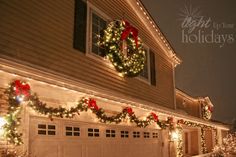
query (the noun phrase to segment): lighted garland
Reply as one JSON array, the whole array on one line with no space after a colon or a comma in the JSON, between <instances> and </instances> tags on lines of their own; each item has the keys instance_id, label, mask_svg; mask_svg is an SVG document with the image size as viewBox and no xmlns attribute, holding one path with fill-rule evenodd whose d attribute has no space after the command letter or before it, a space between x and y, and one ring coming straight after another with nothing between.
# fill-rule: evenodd
<instances>
[{"instance_id":1,"label":"lighted garland","mask_svg":"<svg viewBox=\"0 0 236 157\"><path fill-rule=\"evenodd\" d=\"M203 128L201 128L201 151L203 154L208 153L206 145L205 136L205 129Z\"/></svg>"},{"instance_id":2,"label":"lighted garland","mask_svg":"<svg viewBox=\"0 0 236 157\"><path fill-rule=\"evenodd\" d=\"M203 153L207 153L207 150L205 138L205 130L208 129L213 129L213 127L202 124L192 122L188 121L183 121L185 120L181 119L177 121L177 125L181 125L179 126L184 125L190 127L200 127L201 129L201 136L200 134L201 140L201 152ZM184 150L178 150L177 148L177 152L181 152Z\"/></svg>"},{"instance_id":3,"label":"lighted garland","mask_svg":"<svg viewBox=\"0 0 236 157\"><path fill-rule=\"evenodd\" d=\"M99 39L98 44L101 48L105 49L105 55L111 62L118 72L122 73L124 76L133 77L137 76L143 69L144 68L145 58L145 51L143 47L142 43L139 37L138 36L138 30L132 26L126 21L122 20L116 20L111 22L110 22L105 30L99 35Z\"/></svg>"},{"instance_id":4,"label":"lighted garland","mask_svg":"<svg viewBox=\"0 0 236 157\"><path fill-rule=\"evenodd\" d=\"M183 132L183 128L179 125L177 126L178 134L179 138L177 142L177 149L176 147L177 151L177 157L183 157L184 155L184 153L183 149L184 151L183 146L183 134L182 136Z\"/></svg>"},{"instance_id":5,"label":"lighted garland","mask_svg":"<svg viewBox=\"0 0 236 157\"><path fill-rule=\"evenodd\" d=\"M173 118L169 117L166 121L160 121L155 113L149 113L151 114L144 119L146 120L140 120L135 114L132 109L133 108L128 107L124 108L121 112L113 116L107 116L105 112L102 108L99 108L95 100L90 98L82 98L75 106L68 109L61 106L57 108L52 107L48 107L46 103L44 103L38 98L37 94L31 94L30 87L27 83L19 80L14 80L9 86L5 93L8 95L8 101L9 105L8 109L8 113L5 117L7 123L3 126L4 130L4 136L8 142L15 145L19 145L23 144L22 138L22 134L18 132L17 128L20 124L20 120L19 115L22 107L20 102L26 102L26 104L40 114L49 116L48 117L52 120L53 117L66 118L73 118L77 114L78 116L80 112L91 110L97 117L101 122L106 123L115 123L117 124L122 122L123 120L128 119L131 123L135 123L139 127L146 127L150 124L155 123L160 126L160 128L164 129L168 127L171 128L173 127Z\"/></svg>"}]
</instances>

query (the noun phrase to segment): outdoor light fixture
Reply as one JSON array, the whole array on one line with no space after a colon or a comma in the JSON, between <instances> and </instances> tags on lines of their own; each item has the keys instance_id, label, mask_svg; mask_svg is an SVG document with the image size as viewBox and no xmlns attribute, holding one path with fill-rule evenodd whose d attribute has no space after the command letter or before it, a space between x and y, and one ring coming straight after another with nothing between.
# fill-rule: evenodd
<instances>
[{"instance_id":1,"label":"outdoor light fixture","mask_svg":"<svg viewBox=\"0 0 236 157\"><path fill-rule=\"evenodd\" d=\"M178 141L179 137L179 135L178 130L174 129L175 130L170 130L169 135L170 133L170 141Z\"/></svg>"},{"instance_id":2,"label":"outdoor light fixture","mask_svg":"<svg viewBox=\"0 0 236 157\"><path fill-rule=\"evenodd\" d=\"M7 122L6 121L3 117L0 117L0 137L3 136L4 132L3 127Z\"/></svg>"}]
</instances>

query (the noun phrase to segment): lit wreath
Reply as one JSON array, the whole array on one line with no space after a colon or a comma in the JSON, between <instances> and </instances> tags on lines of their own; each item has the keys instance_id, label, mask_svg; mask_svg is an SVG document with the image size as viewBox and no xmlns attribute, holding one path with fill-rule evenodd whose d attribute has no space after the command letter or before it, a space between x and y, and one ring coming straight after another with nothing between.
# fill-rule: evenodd
<instances>
[{"instance_id":1,"label":"lit wreath","mask_svg":"<svg viewBox=\"0 0 236 157\"><path fill-rule=\"evenodd\" d=\"M117 20L110 22L107 27L101 34L99 38L98 44L100 47L105 49L105 55L112 63L116 70L122 74L122 75L130 77L134 77L136 76L143 70L145 61L145 51L142 44L140 39L138 36L138 30L132 26L126 21L122 20Z\"/></svg>"}]
</instances>

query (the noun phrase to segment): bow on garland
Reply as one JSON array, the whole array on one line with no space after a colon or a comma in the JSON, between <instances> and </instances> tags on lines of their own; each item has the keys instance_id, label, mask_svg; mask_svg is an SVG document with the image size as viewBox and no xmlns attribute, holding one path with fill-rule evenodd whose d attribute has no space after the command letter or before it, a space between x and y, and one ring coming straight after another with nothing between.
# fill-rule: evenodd
<instances>
[{"instance_id":1,"label":"bow on garland","mask_svg":"<svg viewBox=\"0 0 236 157\"><path fill-rule=\"evenodd\" d=\"M129 22L125 21L124 20L124 24L125 28L122 33L121 36L121 40L125 40L129 35L131 33L135 41L136 47L137 49L138 47L138 31L135 27L131 26Z\"/></svg>"},{"instance_id":2,"label":"bow on garland","mask_svg":"<svg viewBox=\"0 0 236 157\"><path fill-rule=\"evenodd\" d=\"M154 113L152 111L151 115L156 123L157 121L158 123L158 116Z\"/></svg>"},{"instance_id":3,"label":"bow on garland","mask_svg":"<svg viewBox=\"0 0 236 157\"><path fill-rule=\"evenodd\" d=\"M91 99L86 100L86 104L87 103L89 108L94 109L97 111L100 109L98 107L95 100L90 98Z\"/></svg>"},{"instance_id":4,"label":"bow on garland","mask_svg":"<svg viewBox=\"0 0 236 157\"><path fill-rule=\"evenodd\" d=\"M164 129L173 125L173 119L169 118L165 121L158 120L158 116L153 112L143 120L138 118L133 111L131 107L127 107L122 110L123 111L112 116L108 116L103 109L98 107L96 100L89 98L82 98L75 106L68 109L64 107L60 106L57 108L53 107L49 107L46 103L40 101L40 100L36 94L31 94L29 84L19 80L16 80L11 83L9 87L5 92L8 96L8 101L9 105L8 109L8 113L4 118L8 121L4 126L4 136L9 143L17 145L21 145L23 142L21 136L23 135L17 131L17 128L20 124L20 119L19 117L22 106L21 107L21 102L26 101L27 105L37 112L43 115L47 115L53 121L52 117L67 118L73 118L77 114L78 116L80 112L85 112L89 109L96 115L100 122L107 123L117 123L115 124L121 123L123 119L129 118L130 122L135 123L139 127L146 127L153 122L160 126L160 128ZM27 99L18 100L17 96L27 97Z\"/></svg>"},{"instance_id":5,"label":"bow on garland","mask_svg":"<svg viewBox=\"0 0 236 157\"><path fill-rule=\"evenodd\" d=\"M16 96L24 95L22 96L26 97L29 97L30 93L30 88L29 84L27 84L23 82L20 81L20 80L16 80L14 81L15 87L16 88L14 88Z\"/></svg>"}]
</instances>

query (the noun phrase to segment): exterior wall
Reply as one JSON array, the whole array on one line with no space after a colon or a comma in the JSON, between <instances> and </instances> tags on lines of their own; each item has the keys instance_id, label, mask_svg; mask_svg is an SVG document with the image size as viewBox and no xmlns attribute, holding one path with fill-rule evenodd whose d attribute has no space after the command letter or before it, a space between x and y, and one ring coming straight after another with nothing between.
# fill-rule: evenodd
<instances>
[{"instance_id":1,"label":"exterior wall","mask_svg":"<svg viewBox=\"0 0 236 157\"><path fill-rule=\"evenodd\" d=\"M199 143L198 138L199 134L198 136L198 132L196 129L195 131L191 131L190 133L191 143L191 147L190 145L191 149L191 153L192 157L193 155L197 155L199 151L198 145Z\"/></svg>"},{"instance_id":2,"label":"exterior wall","mask_svg":"<svg viewBox=\"0 0 236 157\"><path fill-rule=\"evenodd\" d=\"M108 66L106 62L101 59L95 59L81 53L73 48L74 13L74 0L62 1L28 1L2 1L0 7L1 20L0 27L0 58L4 58L17 61L24 61L25 64L51 72L55 72L75 78L75 80L81 80L90 85L93 85L99 88L106 89L114 93L116 92L133 98L137 98L170 108L174 108L173 66L169 61L153 38L139 18L125 0L111 1L100 1L96 0L90 1L93 5L105 13L112 19L122 18L124 12L126 19L139 29L139 33L145 44L153 50L156 54L156 75L157 83L156 87L150 85L135 78L123 78L117 75L116 71ZM115 5L117 9L113 9Z\"/></svg>"},{"instance_id":3,"label":"exterior wall","mask_svg":"<svg viewBox=\"0 0 236 157\"><path fill-rule=\"evenodd\" d=\"M207 151L210 152L212 152L213 146L213 139L212 130L206 130L205 134L206 142Z\"/></svg>"},{"instance_id":4,"label":"exterior wall","mask_svg":"<svg viewBox=\"0 0 236 157\"><path fill-rule=\"evenodd\" d=\"M201 112L200 108L200 104L198 100L197 99L189 98L187 97L189 96L184 95L178 91L176 93L176 107L177 109L182 111L189 115L193 116L198 117L200 118Z\"/></svg>"}]
</instances>

